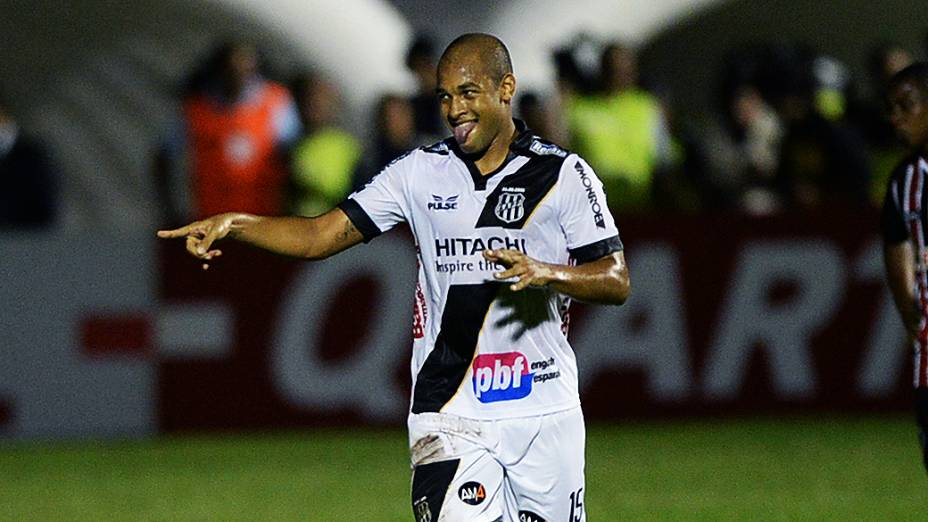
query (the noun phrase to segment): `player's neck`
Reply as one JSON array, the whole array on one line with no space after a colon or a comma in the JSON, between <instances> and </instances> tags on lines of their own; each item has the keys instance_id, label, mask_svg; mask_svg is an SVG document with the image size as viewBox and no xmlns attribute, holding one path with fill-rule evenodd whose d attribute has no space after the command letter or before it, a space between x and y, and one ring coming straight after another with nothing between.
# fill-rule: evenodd
<instances>
[{"instance_id":1,"label":"player's neck","mask_svg":"<svg viewBox=\"0 0 928 522\"><path fill-rule=\"evenodd\" d=\"M495 172L505 161L509 153L510 145L515 138L517 131L514 122L510 118L491 143L483 155L473 163L482 175L486 175Z\"/></svg>"}]
</instances>

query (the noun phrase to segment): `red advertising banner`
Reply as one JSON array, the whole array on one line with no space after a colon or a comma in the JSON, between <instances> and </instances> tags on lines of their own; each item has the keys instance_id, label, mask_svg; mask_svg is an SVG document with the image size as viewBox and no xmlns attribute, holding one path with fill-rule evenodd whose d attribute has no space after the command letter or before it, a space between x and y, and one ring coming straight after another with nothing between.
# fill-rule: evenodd
<instances>
[{"instance_id":1,"label":"red advertising banner","mask_svg":"<svg viewBox=\"0 0 928 522\"><path fill-rule=\"evenodd\" d=\"M632 280L632 295L624 307L573 305L570 338L577 355L586 414L591 419L810 411L903 410L908 407L911 384L911 357L884 282L876 213L819 212L760 219L734 215L618 218ZM412 241L405 232L393 232L328 260L313 263L281 258L239 245L226 244L224 256L206 272L175 243L160 244L160 300L177 313L159 322L162 355L159 365L159 414L161 430L250 429L328 424L397 423L404 419L409 397L409 362L413 324L415 256Z\"/></svg>"}]
</instances>

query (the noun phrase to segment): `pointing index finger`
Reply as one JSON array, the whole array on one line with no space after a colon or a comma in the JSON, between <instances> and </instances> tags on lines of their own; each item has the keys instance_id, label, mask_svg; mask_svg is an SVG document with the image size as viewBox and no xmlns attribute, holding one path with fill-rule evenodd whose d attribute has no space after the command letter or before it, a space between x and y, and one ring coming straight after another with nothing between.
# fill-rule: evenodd
<instances>
[{"instance_id":1,"label":"pointing index finger","mask_svg":"<svg viewBox=\"0 0 928 522\"><path fill-rule=\"evenodd\" d=\"M192 230L193 224L171 230L161 230L157 231L157 236L160 238L177 238L187 236L190 232Z\"/></svg>"}]
</instances>

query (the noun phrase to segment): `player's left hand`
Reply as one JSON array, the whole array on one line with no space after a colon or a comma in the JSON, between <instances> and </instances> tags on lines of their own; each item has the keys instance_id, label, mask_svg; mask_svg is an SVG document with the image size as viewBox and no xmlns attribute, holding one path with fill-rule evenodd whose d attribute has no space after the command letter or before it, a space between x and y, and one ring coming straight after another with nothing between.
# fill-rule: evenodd
<instances>
[{"instance_id":1,"label":"player's left hand","mask_svg":"<svg viewBox=\"0 0 928 522\"><path fill-rule=\"evenodd\" d=\"M494 274L495 279L502 280L517 277L517 281L509 286L512 291L520 291L530 286L535 287L544 287L554 279L554 269L549 265L531 258L519 251L511 249L501 249L497 250L485 250L482 255L489 261L501 264L506 267L506 270Z\"/></svg>"}]
</instances>

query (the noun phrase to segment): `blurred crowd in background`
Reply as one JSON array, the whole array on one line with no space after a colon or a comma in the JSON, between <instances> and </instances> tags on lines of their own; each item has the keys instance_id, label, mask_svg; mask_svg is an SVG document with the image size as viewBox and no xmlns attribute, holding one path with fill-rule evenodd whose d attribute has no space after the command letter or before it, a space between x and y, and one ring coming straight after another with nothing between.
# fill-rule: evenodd
<instances>
[{"instance_id":1,"label":"blurred crowd in background","mask_svg":"<svg viewBox=\"0 0 928 522\"><path fill-rule=\"evenodd\" d=\"M874 42L867 66L868 78L852 77L849 66L806 46L794 44L759 44L730 50L721 70L705 72L717 78L716 107L711 118L696 117L674 104L674 93L648 74L632 46L579 35L568 45L550 52L557 75L555 92L519 91L514 110L535 132L586 157L605 184L610 207L617 213L727 211L762 216L798 209L879 206L891 168L903 153L884 108L885 86L892 75L916 59L923 59L927 49L907 49L891 42ZM153 147L152 164L165 226L228 210L275 215L316 215L326 211L363 185L393 159L418 146L427 145L449 135L437 106L435 70L440 47L427 36L420 36L409 47L405 62L418 87L412 92L384 92L369 117L370 138L351 134L341 122L340 87L320 72L307 72L295 78L282 78L263 68L260 49L240 40L221 44L190 74L177 91L178 120ZM59 177L50 151L17 125L15 117L0 106L0 228L41 227L54 223Z\"/></svg>"}]
</instances>

